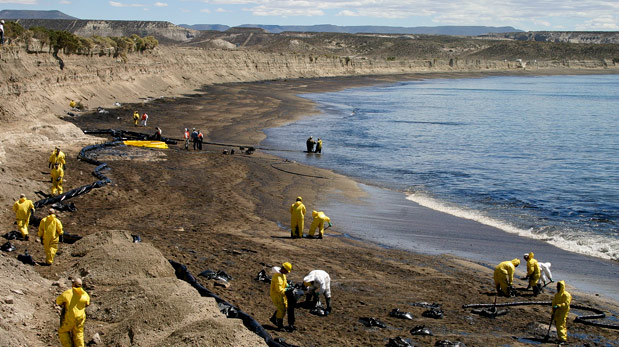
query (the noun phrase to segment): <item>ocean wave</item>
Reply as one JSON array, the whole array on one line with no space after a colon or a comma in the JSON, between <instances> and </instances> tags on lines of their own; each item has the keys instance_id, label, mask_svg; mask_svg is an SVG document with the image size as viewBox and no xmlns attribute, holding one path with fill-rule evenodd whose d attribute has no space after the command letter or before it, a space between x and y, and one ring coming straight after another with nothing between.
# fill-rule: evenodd
<instances>
[{"instance_id":1,"label":"ocean wave","mask_svg":"<svg viewBox=\"0 0 619 347\"><path fill-rule=\"evenodd\" d=\"M603 235L580 232L576 230L562 229L551 227L529 228L527 229L516 227L508 222L502 221L489 217L478 211L460 207L438 200L428 196L423 193L415 192L417 193L407 194L407 199L427 208L461 218L475 221L504 231L513 234L543 241L565 250L572 252L610 260L619 261L619 241L615 238Z\"/></svg>"}]
</instances>

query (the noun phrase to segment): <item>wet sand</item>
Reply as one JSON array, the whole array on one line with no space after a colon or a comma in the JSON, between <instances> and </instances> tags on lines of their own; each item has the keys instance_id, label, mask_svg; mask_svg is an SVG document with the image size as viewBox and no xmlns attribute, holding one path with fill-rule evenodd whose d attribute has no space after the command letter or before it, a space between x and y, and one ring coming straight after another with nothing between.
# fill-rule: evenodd
<instances>
[{"instance_id":1,"label":"wet sand","mask_svg":"<svg viewBox=\"0 0 619 347\"><path fill-rule=\"evenodd\" d=\"M335 345L384 345L389 337L402 336L412 339L416 344L429 345L441 339L459 340L469 345L520 345L511 336L534 337L537 333L530 323L547 324L549 309L542 306L515 307L507 316L492 320L477 316L460 307L468 303L491 303L493 299L492 269L448 255L431 256L389 248L345 237L356 229L375 230L369 222L392 225L401 223L393 217L403 212L399 209L377 217L346 216L343 211L369 195L354 182L325 170L301 166L258 151L252 155L239 154L238 145L257 145L264 137L262 129L286 123L316 111L310 101L295 96L300 93L336 90L347 87L391 82L404 77L360 78L280 81L249 84L235 84L206 87L197 94L178 98L166 98L139 105L128 105L105 114L84 116L74 120L81 128L111 128L135 130L130 119L134 109L150 114L149 126L142 131L152 133L158 125L167 136L180 138L184 127L206 129L207 142L225 143L230 145L206 145L204 151L185 151L176 146L164 152L166 158L154 160L110 160L112 186L76 200L80 210L71 216L73 224L91 226L75 231L81 235L98 229L129 230L158 247L166 257L186 264L194 275L206 269L225 270L234 278L230 289L212 288L217 294L242 308L268 328L273 307L268 294L268 285L252 280L258 272L285 261L293 262L294 270L288 278L298 283L306 273L314 269L324 269L332 275L334 314L324 318L311 315L305 310L299 310L297 321L298 332L272 332L276 336L284 336L288 342L308 346ZM337 221L324 240L289 240L289 206L299 194L310 211L318 206ZM476 230L480 225L464 226L467 221L446 217L426 208L414 207L415 225L447 233L451 230ZM599 337L601 342L618 340L615 331L571 323L572 340L582 344ZM442 321L421 317L423 309L409 305L421 301L441 303L446 314ZM388 329L366 328L357 320L364 316L375 316L389 325ZM407 330L422 323L434 330L434 337L412 337ZM574 301L616 311L618 306L608 306L600 300L577 295ZM395 307L414 313L414 321L398 320L387 315ZM551 300L550 292L533 299L523 292L523 296L515 299L499 299L499 302L525 300ZM502 253L505 259L522 256L527 249L516 248ZM437 247L435 254L441 254L441 248L466 255L465 251L445 242L445 247ZM484 76L480 74L440 74L440 78ZM222 150L236 147L237 155L223 155ZM76 163L76 170L90 170L86 163ZM527 287L525 281L515 280L517 288ZM312 220L308 212L305 233ZM415 237L424 245L424 236ZM134 149L140 153L154 150ZM555 261L544 256L543 261Z\"/></svg>"}]
</instances>

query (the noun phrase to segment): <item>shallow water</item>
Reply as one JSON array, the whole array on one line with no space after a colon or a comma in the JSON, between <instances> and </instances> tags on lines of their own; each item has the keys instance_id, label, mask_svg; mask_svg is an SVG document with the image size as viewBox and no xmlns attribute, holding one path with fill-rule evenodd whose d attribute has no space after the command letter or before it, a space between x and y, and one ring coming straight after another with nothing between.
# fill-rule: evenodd
<instances>
[{"instance_id":1,"label":"shallow water","mask_svg":"<svg viewBox=\"0 0 619 347\"><path fill-rule=\"evenodd\" d=\"M328 197L326 206L315 206L309 201L308 209L325 210L339 231L386 246L430 254L449 253L489 265L518 257L533 250L541 262L551 262L555 281L562 279L586 292L597 293L619 301L619 266L616 260L619 253L619 133L616 126L619 122L619 75L602 76L500 77L454 80L433 80L351 89L335 93L304 95L319 103L322 114L281 127L266 130L267 137L261 145L272 149L273 154L305 164L327 168L358 179L368 195L357 204L341 203L336 195ZM323 155L302 153L308 135L324 139ZM296 139L298 151L289 151L291 138Z\"/></svg>"},{"instance_id":2,"label":"shallow water","mask_svg":"<svg viewBox=\"0 0 619 347\"><path fill-rule=\"evenodd\" d=\"M409 199L429 208L476 221L516 234L545 241L567 250L607 259L619 259L619 112L619 75L596 75L592 76L493 77L472 79L439 79L398 83L393 85L356 88L334 93L302 95L317 102L323 114L282 127L266 130L267 138L262 145L271 148L290 149L290 138L295 139L299 152L272 152L280 156L306 164L328 168L368 183L390 188L406 193ZM323 155L302 153L308 135L324 138Z\"/></svg>"}]
</instances>

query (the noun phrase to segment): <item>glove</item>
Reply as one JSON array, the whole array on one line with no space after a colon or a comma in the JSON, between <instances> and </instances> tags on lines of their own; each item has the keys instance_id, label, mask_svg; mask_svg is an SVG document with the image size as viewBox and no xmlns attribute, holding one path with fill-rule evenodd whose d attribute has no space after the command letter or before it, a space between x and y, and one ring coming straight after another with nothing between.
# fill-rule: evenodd
<instances>
[{"instance_id":1,"label":"glove","mask_svg":"<svg viewBox=\"0 0 619 347\"><path fill-rule=\"evenodd\" d=\"M329 221L328 223L328 226L331 227L332 227L332 225Z\"/></svg>"},{"instance_id":2,"label":"glove","mask_svg":"<svg viewBox=\"0 0 619 347\"><path fill-rule=\"evenodd\" d=\"M64 238L62 234L60 235L59 236L59 242L63 242L64 240Z\"/></svg>"},{"instance_id":3,"label":"glove","mask_svg":"<svg viewBox=\"0 0 619 347\"><path fill-rule=\"evenodd\" d=\"M50 161L48 164L48 168L52 169L51 168L52 164Z\"/></svg>"},{"instance_id":4,"label":"glove","mask_svg":"<svg viewBox=\"0 0 619 347\"><path fill-rule=\"evenodd\" d=\"M558 305L554 305L553 308L553 309L557 309L560 307Z\"/></svg>"}]
</instances>

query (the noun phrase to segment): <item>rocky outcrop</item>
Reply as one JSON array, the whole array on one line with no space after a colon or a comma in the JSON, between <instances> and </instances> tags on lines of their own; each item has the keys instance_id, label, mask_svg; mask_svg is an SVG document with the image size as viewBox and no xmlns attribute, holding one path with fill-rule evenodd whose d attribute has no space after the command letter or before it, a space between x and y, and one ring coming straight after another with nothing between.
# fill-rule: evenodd
<instances>
[{"instance_id":1,"label":"rocky outcrop","mask_svg":"<svg viewBox=\"0 0 619 347\"><path fill-rule=\"evenodd\" d=\"M147 36L153 36L159 40L181 42L189 41L197 35L198 31L177 26L169 22L161 21L127 21L105 20L61 20L57 19L53 20L39 19L21 19L16 21L26 28L40 26L56 30L62 30L70 32L83 37L90 37L94 35L105 37L106 36L116 36L114 37L137 35L142 37Z\"/></svg>"},{"instance_id":2,"label":"rocky outcrop","mask_svg":"<svg viewBox=\"0 0 619 347\"><path fill-rule=\"evenodd\" d=\"M540 31L538 32L522 32L500 33L494 33L480 36L486 38L495 39L499 38L523 41L552 42L577 43L602 44L619 44L619 32L571 32L549 31Z\"/></svg>"}]
</instances>

